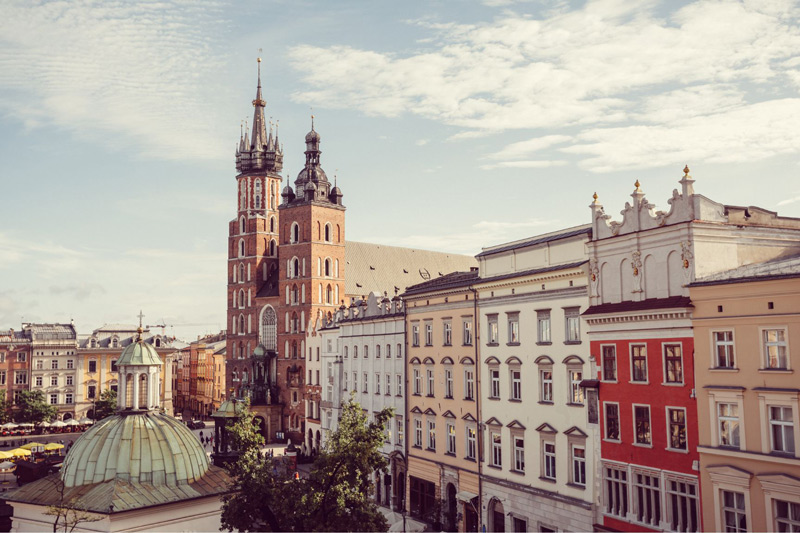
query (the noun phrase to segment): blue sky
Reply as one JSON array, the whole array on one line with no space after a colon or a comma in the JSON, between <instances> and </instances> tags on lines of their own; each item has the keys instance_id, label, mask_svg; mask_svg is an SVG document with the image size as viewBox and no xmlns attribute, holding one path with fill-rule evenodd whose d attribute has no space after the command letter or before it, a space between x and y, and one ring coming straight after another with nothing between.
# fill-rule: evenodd
<instances>
[{"instance_id":1,"label":"blue sky","mask_svg":"<svg viewBox=\"0 0 800 533\"><path fill-rule=\"evenodd\" d=\"M650 202L663 209L686 164L691 167L696 191L720 202L762 207L800 218L800 8L797 2L776 0L680 2L459 0L416 2L295 1L197 2L186 0L53 2L0 0L0 314L0 328L19 327L20 321L74 321L84 333L107 323L133 323L141 307L149 324L166 322L169 332L185 338L224 328L226 223L235 216L234 150L242 121L251 120L257 55L261 51L267 113L277 122L285 151L285 172L293 181L303 162L303 140L313 111L322 141L322 165L344 191L348 239L473 254L483 247L588 222L591 197L595 190L611 215L622 209L638 178Z\"/></svg>"}]
</instances>

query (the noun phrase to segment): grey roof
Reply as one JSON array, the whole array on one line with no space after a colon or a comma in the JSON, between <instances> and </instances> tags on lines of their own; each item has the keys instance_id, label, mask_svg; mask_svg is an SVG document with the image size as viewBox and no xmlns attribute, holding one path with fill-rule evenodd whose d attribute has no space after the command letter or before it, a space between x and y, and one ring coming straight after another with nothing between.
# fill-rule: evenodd
<instances>
[{"instance_id":1,"label":"grey roof","mask_svg":"<svg viewBox=\"0 0 800 533\"><path fill-rule=\"evenodd\" d=\"M530 246L551 242L583 234L588 234L591 238L592 229L591 224L586 224L563 231L542 235L492 247L485 248L475 257L482 257Z\"/></svg>"},{"instance_id":2,"label":"grey roof","mask_svg":"<svg viewBox=\"0 0 800 533\"><path fill-rule=\"evenodd\" d=\"M800 255L793 256L774 259L764 262L741 266L737 268L723 272L710 275L696 280L691 286L697 286L774 279L796 277L800 276Z\"/></svg>"},{"instance_id":3,"label":"grey roof","mask_svg":"<svg viewBox=\"0 0 800 533\"><path fill-rule=\"evenodd\" d=\"M70 324L27 324L23 327L30 332L31 336L34 341L43 340L76 340L77 334L74 325Z\"/></svg>"},{"instance_id":4,"label":"grey roof","mask_svg":"<svg viewBox=\"0 0 800 533\"><path fill-rule=\"evenodd\" d=\"M373 292L393 294L396 286L401 293L408 287L433 279L457 270L467 270L477 266L477 261L471 256L454 254L360 242L347 241L345 251L345 275L346 279L345 292L346 297L358 297Z\"/></svg>"},{"instance_id":5,"label":"grey roof","mask_svg":"<svg viewBox=\"0 0 800 533\"><path fill-rule=\"evenodd\" d=\"M402 297L404 297L441 290L469 286L479 280L479 273L477 269L464 272L453 272L432 280L417 284L409 287Z\"/></svg>"}]
</instances>

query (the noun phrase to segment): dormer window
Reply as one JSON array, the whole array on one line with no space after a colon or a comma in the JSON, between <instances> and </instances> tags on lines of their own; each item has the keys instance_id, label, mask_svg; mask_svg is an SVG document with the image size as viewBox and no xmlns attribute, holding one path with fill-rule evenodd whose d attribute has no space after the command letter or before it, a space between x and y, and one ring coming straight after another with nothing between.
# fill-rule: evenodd
<instances>
[{"instance_id":1,"label":"dormer window","mask_svg":"<svg viewBox=\"0 0 800 533\"><path fill-rule=\"evenodd\" d=\"M117 338L115 336L111 341L111 347L114 348L118 348L119 346L119 342Z\"/></svg>"},{"instance_id":2,"label":"dormer window","mask_svg":"<svg viewBox=\"0 0 800 533\"><path fill-rule=\"evenodd\" d=\"M90 348L97 348L97 340L94 338L93 337L90 341Z\"/></svg>"}]
</instances>

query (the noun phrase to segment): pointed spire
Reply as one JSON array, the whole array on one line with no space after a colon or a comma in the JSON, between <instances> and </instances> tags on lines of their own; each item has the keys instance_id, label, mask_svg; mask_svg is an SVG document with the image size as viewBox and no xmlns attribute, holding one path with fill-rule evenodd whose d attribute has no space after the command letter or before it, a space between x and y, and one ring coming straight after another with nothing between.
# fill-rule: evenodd
<instances>
[{"instance_id":1,"label":"pointed spire","mask_svg":"<svg viewBox=\"0 0 800 533\"><path fill-rule=\"evenodd\" d=\"M274 149L273 128L272 116L271 118L270 116L269 125L269 131L267 143L267 151L273 151Z\"/></svg>"},{"instance_id":2,"label":"pointed spire","mask_svg":"<svg viewBox=\"0 0 800 533\"><path fill-rule=\"evenodd\" d=\"M275 127L275 150L281 152L282 152L282 147L280 146L279 139L278 131L279 125L279 120L276 120Z\"/></svg>"},{"instance_id":3,"label":"pointed spire","mask_svg":"<svg viewBox=\"0 0 800 533\"><path fill-rule=\"evenodd\" d=\"M258 82L256 99L252 101L254 108L254 114L250 148L256 150L262 150L267 143L266 132L266 127L264 119L264 110L266 103L262 97L262 92L260 74L261 57L257 58L258 66Z\"/></svg>"},{"instance_id":4,"label":"pointed spire","mask_svg":"<svg viewBox=\"0 0 800 533\"><path fill-rule=\"evenodd\" d=\"M249 151L251 147L249 139L247 130L248 128L247 121L245 121L245 127L244 146L244 150L242 151Z\"/></svg>"}]
</instances>

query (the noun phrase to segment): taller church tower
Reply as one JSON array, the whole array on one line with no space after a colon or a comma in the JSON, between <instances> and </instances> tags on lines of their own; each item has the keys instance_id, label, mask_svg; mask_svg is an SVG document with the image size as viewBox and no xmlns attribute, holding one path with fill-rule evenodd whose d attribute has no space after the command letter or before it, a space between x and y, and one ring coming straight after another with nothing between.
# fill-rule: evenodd
<instances>
[{"instance_id":1,"label":"taller church tower","mask_svg":"<svg viewBox=\"0 0 800 533\"><path fill-rule=\"evenodd\" d=\"M265 102L263 98L260 75L261 58L258 62L258 82L251 133L243 132L236 149L237 217L229 223L227 306L228 331L226 347L226 398L248 396L253 377L249 363L244 360L249 358L259 344L277 354L276 310L270 303L276 303L279 289L278 274L278 210L283 154L276 129L274 137L272 123L267 127L264 115Z\"/></svg>"},{"instance_id":2,"label":"taller church tower","mask_svg":"<svg viewBox=\"0 0 800 533\"><path fill-rule=\"evenodd\" d=\"M311 131L306 135L305 166L295 179L294 190L288 183L283 190L280 210L279 283L280 296L278 309L280 338L277 371L284 411L283 426L294 442L304 437L306 417L318 421L318 412L306 413L304 397L311 397L318 406L319 384L314 381L315 376L306 376L306 358L319 358L319 353L312 353L306 346L310 328L318 317L332 315L344 296L345 260L345 208L342 204L342 192L336 185L332 186L320 164L320 136L315 130L312 116Z\"/></svg>"}]
</instances>

